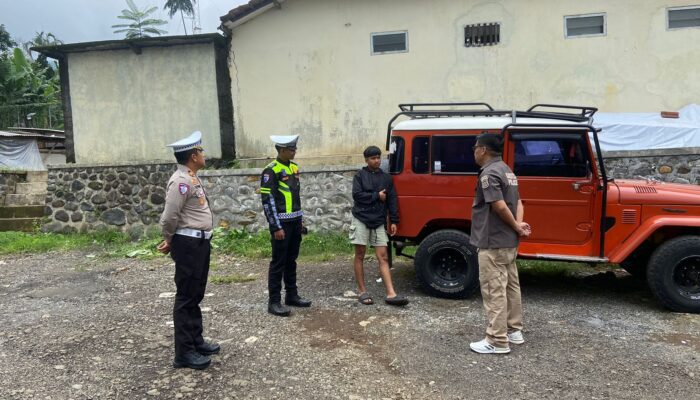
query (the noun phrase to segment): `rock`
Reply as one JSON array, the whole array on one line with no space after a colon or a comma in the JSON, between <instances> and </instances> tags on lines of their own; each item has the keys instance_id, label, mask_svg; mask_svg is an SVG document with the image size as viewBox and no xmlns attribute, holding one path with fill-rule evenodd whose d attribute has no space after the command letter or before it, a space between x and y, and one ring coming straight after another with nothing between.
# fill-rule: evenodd
<instances>
[{"instance_id":1,"label":"rock","mask_svg":"<svg viewBox=\"0 0 700 400\"><path fill-rule=\"evenodd\" d=\"M344 292L343 296L347 298L353 297L357 297L358 295L352 291L349 290Z\"/></svg>"},{"instance_id":2,"label":"rock","mask_svg":"<svg viewBox=\"0 0 700 400\"><path fill-rule=\"evenodd\" d=\"M88 187L93 190L100 190L102 189L104 185L100 182L96 181L93 181L88 183Z\"/></svg>"},{"instance_id":3,"label":"rock","mask_svg":"<svg viewBox=\"0 0 700 400\"><path fill-rule=\"evenodd\" d=\"M152 204L157 204L155 205L162 204L166 201L165 200L164 197L157 193L152 193L150 197L150 200Z\"/></svg>"},{"instance_id":4,"label":"rock","mask_svg":"<svg viewBox=\"0 0 700 400\"><path fill-rule=\"evenodd\" d=\"M160 393L157 389L153 389L146 392L146 394L150 396L156 396L160 395Z\"/></svg>"},{"instance_id":5,"label":"rock","mask_svg":"<svg viewBox=\"0 0 700 400\"><path fill-rule=\"evenodd\" d=\"M83 214L79 211L75 211L77 212L72 213L71 217L71 221L74 222L79 222L83 220Z\"/></svg>"},{"instance_id":6,"label":"rock","mask_svg":"<svg viewBox=\"0 0 700 400\"><path fill-rule=\"evenodd\" d=\"M64 206L65 204L65 202L63 200L59 199L55 200L50 205L55 208L60 208Z\"/></svg>"},{"instance_id":7,"label":"rock","mask_svg":"<svg viewBox=\"0 0 700 400\"><path fill-rule=\"evenodd\" d=\"M126 221L126 216L123 210L117 209L111 209L107 210L101 214L100 219L106 223L111 225L120 226L125 225Z\"/></svg>"},{"instance_id":8,"label":"rock","mask_svg":"<svg viewBox=\"0 0 700 400\"><path fill-rule=\"evenodd\" d=\"M59 221L64 222L68 222L70 218L67 212L63 210L60 210L55 213L54 218Z\"/></svg>"},{"instance_id":9,"label":"rock","mask_svg":"<svg viewBox=\"0 0 700 400\"><path fill-rule=\"evenodd\" d=\"M82 190L85 186L81 181L75 180L71 185L71 189L74 193L75 192Z\"/></svg>"},{"instance_id":10,"label":"rock","mask_svg":"<svg viewBox=\"0 0 700 400\"><path fill-rule=\"evenodd\" d=\"M78 208L79 207L77 203L71 202L70 202L66 204L64 208L69 211L76 211Z\"/></svg>"},{"instance_id":11,"label":"rock","mask_svg":"<svg viewBox=\"0 0 700 400\"><path fill-rule=\"evenodd\" d=\"M94 210L94 206L91 204L87 202L82 202L80 205L80 209L83 211L92 211Z\"/></svg>"},{"instance_id":12,"label":"rock","mask_svg":"<svg viewBox=\"0 0 700 400\"><path fill-rule=\"evenodd\" d=\"M255 336L251 336L244 340L245 343L251 344L257 341L258 339L259 338Z\"/></svg>"},{"instance_id":13,"label":"rock","mask_svg":"<svg viewBox=\"0 0 700 400\"><path fill-rule=\"evenodd\" d=\"M672 172L673 170L673 168L669 166L665 165L658 167L658 169L659 173L664 174L668 174Z\"/></svg>"},{"instance_id":14,"label":"rock","mask_svg":"<svg viewBox=\"0 0 700 400\"><path fill-rule=\"evenodd\" d=\"M82 385L80 384L73 384L75 385L70 386L74 389L78 390L82 389Z\"/></svg>"},{"instance_id":15,"label":"rock","mask_svg":"<svg viewBox=\"0 0 700 400\"><path fill-rule=\"evenodd\" d=\"M105 196L103 194L99 193L92 196L91 201L94 204L103 204L107 202L107 200Z\"/></svg>"}]
</instances>

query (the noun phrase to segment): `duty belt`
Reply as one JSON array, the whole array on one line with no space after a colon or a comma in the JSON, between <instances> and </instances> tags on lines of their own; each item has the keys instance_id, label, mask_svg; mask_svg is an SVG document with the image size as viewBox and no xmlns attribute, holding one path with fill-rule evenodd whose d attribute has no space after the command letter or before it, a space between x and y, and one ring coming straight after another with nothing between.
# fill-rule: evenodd
<instances>
[{"instance_id":1,"label":"duty belt","mask_svg":"<svg viewBox=\"0 0 700 400\"><path fill-rule=\"evenodd\" d=\"M213 232L212 230L206 231L187 228L180 228L175 231L175 234L177 234L197 238L203 238L208 240L211 239Z\"/></svg>"},{"instance_id":2,"label":"duty belt","mask_svg":"<svg viewBox=\"0 0 700 400\"><path fill-rule=\"evenodd\" d=\"M301 217L303 216L303 212L302 210L298 210L290 213L278 213L278 218L282 220L291 219Z\"/></svg>"}]
</instances>

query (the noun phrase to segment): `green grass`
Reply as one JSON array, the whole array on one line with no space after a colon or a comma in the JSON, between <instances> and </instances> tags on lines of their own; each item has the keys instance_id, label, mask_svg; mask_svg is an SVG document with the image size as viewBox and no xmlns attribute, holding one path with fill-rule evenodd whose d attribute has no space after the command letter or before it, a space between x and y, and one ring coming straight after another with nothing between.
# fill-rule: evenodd
<instances>
[{"instance_id":1,"label":"green grass","mask_svg":"<svg viewBox=\"0 0 700 400\"><path fill-rule=\"evenodd\" d=\"M217 228L215 234L212 245L216 251L226 254L231 254L253 259L263 259L271 257L271 249L270 234L266 231L253 234L238 230L225 230ZM313 233L304 236L300 251L300 260L307 261L329 261L340 255L353 255L353 248L349 241L344 233Z\"/></svg>"},{"instance_id":2,"label":"green grass","mask_svg":"<svg viewBox=\"0 0 700 400\"><path fill-rule=\"evenodd\" d=\"M102 247L103 251L97 254L102 257L109 257L149 259L164 256L155 249L162 239L155 233L137 241L130 240L127 234L115 231L100 231L87 234L60 234L46 233L0 232L0 254L39 253L50 251L65 251L93 247ZM251 259L265 259L271 257L270 235L267 231L253 234L238 230L226 230L217 228L212 243L214 253L229 254ZM329 261L341 255L352 256L353 248L344 233L311 233L304 237L300 252L300 261Z\"/></svg>"},{"instance_id":3,"label":"green grass","mask_svg":"<svg viewBox=\"0 0 700 400\"><path fill-rule=\"evenodd\" d=\"M209 275L209 282L215 284L223 284L240 283L253 281L258 278L255 276L232 273L227 275Z\"/></svg>"},{"instance_id":4,"label":"green grass","mask_svg":"<svg viewBox=\"0 0 700 400\"><path fill-rule=\"evenodd\" d=\"M112 231L100 231L87 234L64 234L42 233L6 232L0 232L0 254L27 253L40 253L55 250L60 250L65 251L97 245L121 245L127 243L129 240L128 236L124 233Z\"/></svg>"}]
</instances>

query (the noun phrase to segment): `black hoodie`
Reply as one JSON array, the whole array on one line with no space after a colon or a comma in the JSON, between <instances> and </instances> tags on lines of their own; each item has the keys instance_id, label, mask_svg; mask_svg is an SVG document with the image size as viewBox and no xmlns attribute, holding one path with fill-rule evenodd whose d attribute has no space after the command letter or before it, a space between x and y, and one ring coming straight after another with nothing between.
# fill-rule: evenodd
<instances>
[{"instance_id":1,"label":"black hoodie","mask_svg":"<svg viewBox=\"0 0 700 400\"><path fill-rule=\"evenodd\" d=\"M367 167L363 167L356 174L353 181L353 188L352 192L353 196L354 204L352 211L353 216L365 224L370 229L375 229L386 223L387 208L388 208L391 224L399 224L397 193L394 188L391 176L380 169L372 171ZM379 192L386 189L386 201L382 202L379 198Z\"/></svg>"}]
</instances>

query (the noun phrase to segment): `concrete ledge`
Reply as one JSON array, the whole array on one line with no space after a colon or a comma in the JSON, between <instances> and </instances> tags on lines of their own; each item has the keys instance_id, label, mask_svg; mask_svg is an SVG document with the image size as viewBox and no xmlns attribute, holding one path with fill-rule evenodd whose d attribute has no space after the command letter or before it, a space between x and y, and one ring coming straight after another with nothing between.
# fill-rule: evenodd
<instances>
[{"instance_id":1,"label":"concrete ledge","mask_svg":"<svg viewBox=\"0 0 700 400\"><path fill-rule=\"evenodd\" d=\"M608 151L602 153L604 158L633 158L640 157L671 156L694 155L700 154L700 147L690 147L688 148L660 149L641 150L623 151Z\"/></svg>"}]
</instances>

